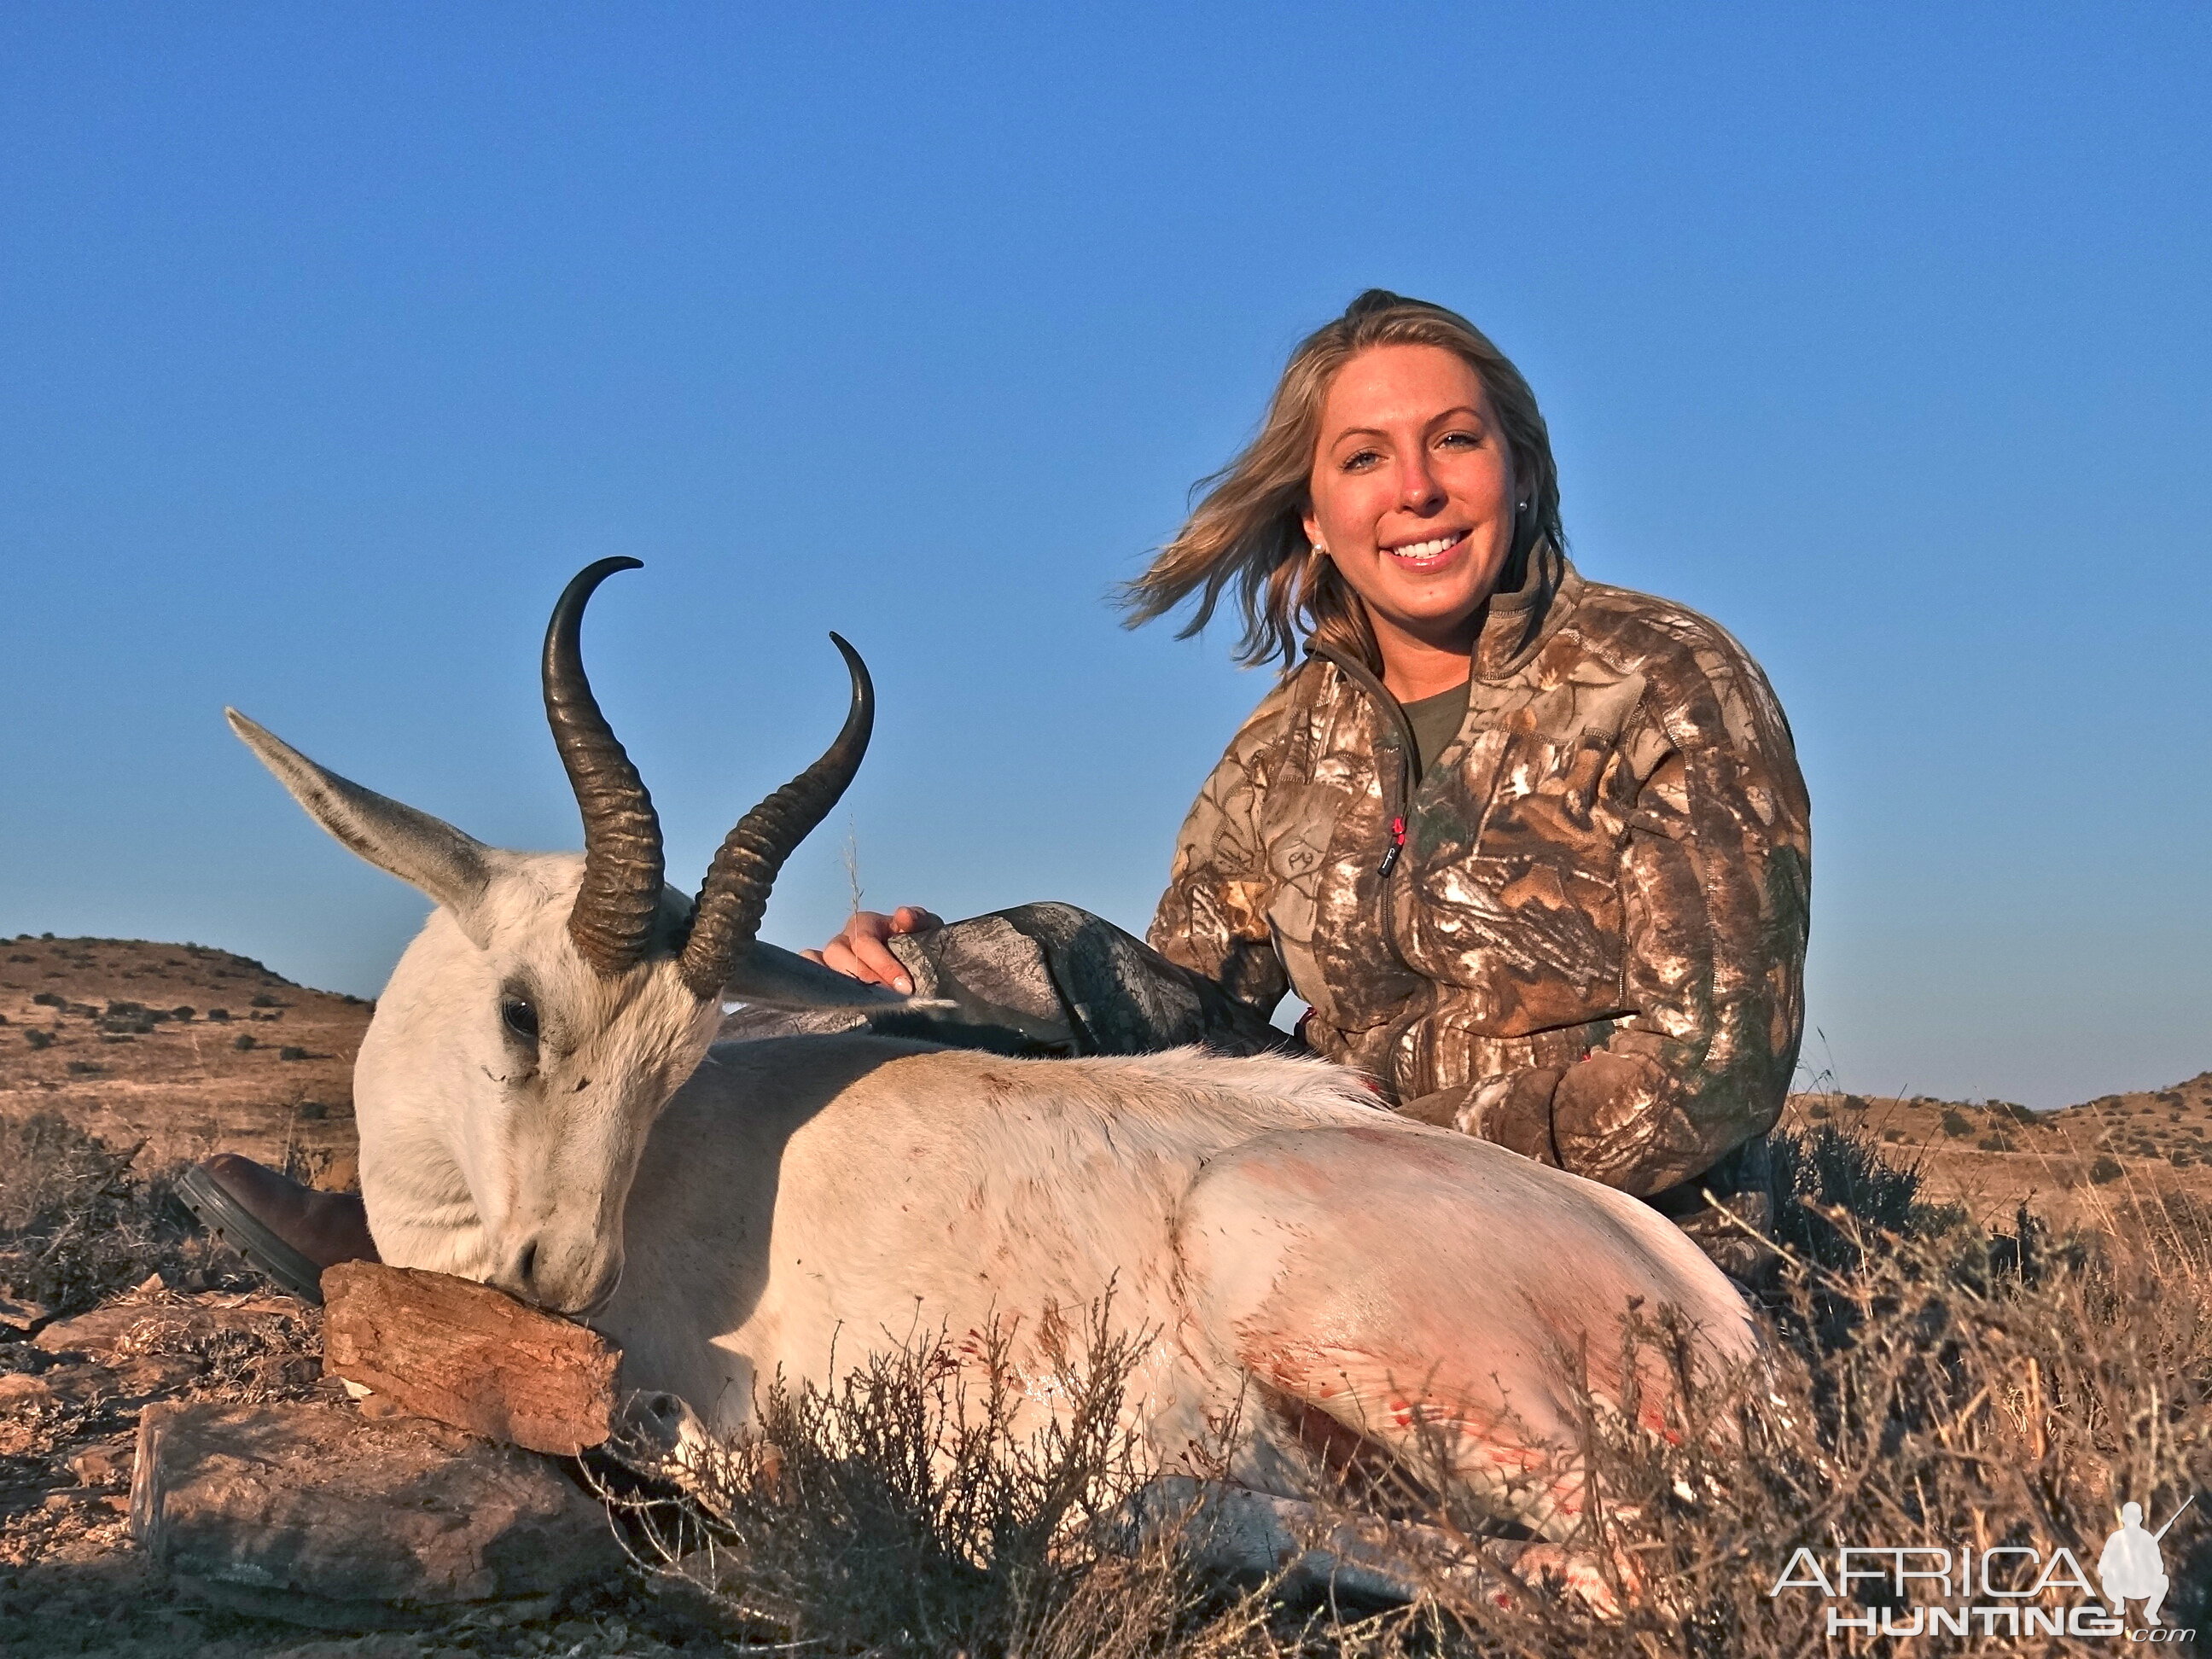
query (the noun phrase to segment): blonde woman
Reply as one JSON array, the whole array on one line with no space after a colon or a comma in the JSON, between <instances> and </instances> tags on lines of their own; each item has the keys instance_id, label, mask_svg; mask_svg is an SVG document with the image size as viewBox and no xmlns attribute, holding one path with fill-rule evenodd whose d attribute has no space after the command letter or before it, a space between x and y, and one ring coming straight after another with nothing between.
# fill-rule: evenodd
<instances>
[{"instance_id":1,"label":"blonde woman","mask_svg":"<svg viewBox=\"0 0 2212 1659\"><path fill-rule=\"evenodd\" d=\"M1719 626L1676 604L1584 580L1566 559L1549 436L1527 382L1479 330L1448 309L1371 290L1292 353L1258 437L1214 479L1188 522L1126 595L1139 622L1196 599L1194 632L1231 595L1243 614L1243 661L1281 664L1282 678L1237 732L1185 822L1147 945L1073 906L1033 904L946 927L921 908L859 915L816 956L836 969L952 1004L919 1029L942 1040L1037 1053L1130 1053L1196 1041L1231 1051L1302 1044L1364 1072L1392 1106L1648 1199L1741 1279L1759 1276L1773 1203L1765 1137L1779 1114L1799 1045L1809 878L1808 808L1787 725L1759 668ZM186 1201L258 1261L306 1287L330 1261L373 1253L356 1198L307 1193L245 1158L222 1158L186 1178ZM740 1012L726 1034L830 1027L857 1018ZM1288 991L1310 1005L1294 1039L1267 1023Z\"/></svg>"},{"instance_id":2,"label":"blonde woman","mask_svg":"<svg viewBox=\"0 0 2212 1659\"><path fill-rule=\"evenodd\" d=\"M1452 311L1375 289L1297 346L1257 437L1209 486L1187 525L1126 593L1139 622L1196 599L1194 632L1231 595L1243 616L1243 661L1281 664L1282 678L1234 737L1185 822L1146 951L1080 911L1036 906L944 930L925 910L858 915L819 957L864 980L984 983L976 1018L1054 993L1080 1048L1201 1039L1235 1048L1269 1040L1260 1022L1291 991L1310 1006L1297 1030L1313 1050L1364 1071L1396 1109L1631 1192L1660 1206L1739 1278L1758 1275L1773 1202L1765 1137L1779 1115L1799 1048L1809 886L1809 810L1788 725L1760 669L1719 625L1673 602L1585 580L1566 558L1549 435L1528 383L1483 334ZM1007 955L1008 930L1034 945L1026 969Z\"/></svg>"}]
</instances>

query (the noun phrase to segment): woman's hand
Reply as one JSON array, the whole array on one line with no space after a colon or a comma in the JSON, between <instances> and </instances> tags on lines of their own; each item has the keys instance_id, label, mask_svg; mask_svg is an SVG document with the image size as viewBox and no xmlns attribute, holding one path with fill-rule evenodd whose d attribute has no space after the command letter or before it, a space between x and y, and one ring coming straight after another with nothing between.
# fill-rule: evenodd
<instances>
[{"instance_id":1,"label":"woman's hand","mask_svg":"<svg viewBox=\"0 0 2212 1659\"><path fill-rule=\"evenodd\" d=\"M855 912L842 931L818 951L807 951L801 954L833 969L866 982L880 983L905 994L915 988L907 971L889 950L886 942L892 935L921 933L944 926L940 918L919 907L902 906L890 915L865 911Z\"/></svg>"}]
</instances>

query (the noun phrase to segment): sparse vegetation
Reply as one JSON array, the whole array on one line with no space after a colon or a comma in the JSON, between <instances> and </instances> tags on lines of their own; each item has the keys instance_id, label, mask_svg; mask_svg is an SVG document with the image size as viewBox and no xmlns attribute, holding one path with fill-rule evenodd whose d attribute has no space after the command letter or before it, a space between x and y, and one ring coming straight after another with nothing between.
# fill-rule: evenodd
<instances>
[{"instance_id":1,"label":"sparse vegetation","mask_svg":"<svg viewBox=\"0 0 2212 1659\"><path fill-rule=\"evenodd\" d=\"M1679 1444L1633 1425L1635 1415L1583 1402L1581 1450L1606 1497L1577 1546L1628 1604L1622 1619L1605 1620L1555 1585L1474 1568L1465 1495L1432 1479L1398 1484L1401 1517L1432 1523L1427 1534L1399 1534L1404 1569L1430 1593L1407 1608L1292 1607L1198 1581L1178 1559L1171 1535L1139 1545L1114 1522L1135 1478L1128 1447L1105 1431L1127 1354L1093 1334L1098 1361L1054 1383L1074 1403L1075 1429L1038 1449L1004 1432L1007 1377L992 1368L959 1396L960 1366L939 1347L874 1364L825 1395L769 1391L763 1441L724 1447L693 1473L694 1498L642 1501L635 1520L648 1562L685 1577L749 1639L831 1652L1205 1656L1800 1654L1821 1638L1823 1607L1814 1593L1768 1593L1800 1544L1832 1559L1838 1545L2065 1547L2092 1563L2125 1498L2169 1516L2190 1492L2212 1487L2212 1233L2201 1210L2162 1212L2137 1238L2106 1249L2054 1239L2024 1207L2008 1232L1985 1233L1921 1196L1916 1171L1884 1164L1866 1139L1828 1129L1779 1139L1790 1265L1771 1308L1776 1361L1769 1376L1689 1394L1671 1425ZM2212 1526L2191 1512L2168 1538L2169 1619L2185 1626L2212 1616ZM1322 1489L1325 1514L1389 1535L1344 1492ZM1624 1337L1630 1345L1670 1342L1663 1316Z\"/></svg>"},{"instance_id":2,"label":"sparse vegetation","mask_svg":"<svg viewBox=\"0 0 2212 1659\"><path fill-rule=\"evenodd\" d=\"M24 1118L0 1117L0 1290L60 1313L77 1312L159 1272L179 1276L205 1262L206 1254L167 1199L167 1182L133 1171L137 1148L117 1150L72 1127L58 1115L44 1114Z\"/></svg>"},{"instance_id":3,"label":"sparse vegetation","mask_svg":"<svg viewBox=\"0 0 2212 1659\"><path fill-rule=\"evenodd\" d=\"M2144 1502L2155 1525L2191 1490L2212 1492L2212 1219L2200 1198L2212 1092L2212 1077L2179 1085L2186 1121L2150 1094L2046 1115L2012 1106L1821 1096L1776 1141L1789 1267L1767 1311L1778 1359L1760 1390L1694 1396L1675 1427L1730 1424L1734 1443L1690 1433L1674 1448L1587 1410L1581 1436L1607 1502L1581 1545L1604 1571L1633 1560L1643 1583L1623 1621L1608 1624L1551 1585L1492 1580L1509 1605L1493 1605L1408 1545L1431 1597L1407 1609L1297 1606L1200 1580L1163 1535L1140 1544L1114 1522L1133 1473L1094 1406L1089 1430L1041 1453L1002 1435L970 1438L932 1402L944 1365L879 1363L826 1398L771 1401L769 1440L725 1452L711 1509L629 1482L625 1526L650 1559L653 1535L693 1553L684 1566L726 1633L819 1655L1127 1656L1129 1659L1691 1653L1764 1659L1820 1644L1818 1596L1767 1591L1799 1543L1832 1557L1838 1545L2064 1544L2091 1565L2122 1498ZM50 979L66 993L12 991L24 1042L0 1053L70 1113L130 1092L164 1053L243 1083L229 1097L278 1115L257 1155L292 1166L346 1139L343 1036L322 1002L226 955L183 981ZM223 1267L162 1206L162 1182L125 1154L139 1127L105 1146L56 1117L0 1122L0 1293L72 1312L158 1272L187 1289ZM8 1450L0 1550L33 1537L49 1487L89 1511L127 1477L127 1418L38 1419L40 1464ZM623 1590L506 1628L434 1631L427 1644L490 1654L653 1655L708 1641ZM146 1005L243 998L262 987L287 1000L287 1036L325 1059L272 1072L174 1008L133 1047L92 1048L114 990ZM2185 1626L2212 1620L2212 1533L2203 1498L2164 1542L2176 1589L2167 1613ZM2074 1236L2004 1196L1987 1229L1933 1196L1973 1195L1955 1173L2002 1166L2095 1231ZM0 1569L0 1650L45 1638L59 1614L23 1614L46 1568ZM297 1352L194 1354L225 1389L281 1383ZM298 1646L306 1633L242 1620L220 1627L240 1659ZM125 1472L105 1488L78 1487L68 1459L119 1442ZM1401 1519L1460 1518L1460 1496L1443 1485L1400 1492ZM164 1626L177 1607L149 1594L143 1628L164 1659L197 1650ZM55 1364L0 1328L0 1371ZM1077 1385L1108 1397L1117 1385L1110 1343ZM50 965L88 952L68 941L35 948ZM106 1071L68 1072L70 1054L99 1054ZM1971 1125L1969 1136L1944 1133L1946 1110ZM2026 1150L1982 1162L1990 1139ZM1632 1340L1667 1342L1658 1316ZM1348 1493L1332 1493L1340 1515L1364 1514Z\"/></svg>"},{"instance_id":4,"label":"sparse vegetation","mask_svg":"<svg viewBox=\"0 0 2212 1659\"><path fill-rule=\"evenodd\" d=\"M2123 1246L2054 1240L2023 1210L2008 1232L1984 1233L1923 1196L1917 1170L1887 1164L1866 1137L1828 1127L1777 1139L1790 1269L1771 1309L1776 1365L1758 1389L1692 1393L1680 1410L1675 1447L1594 1406L1582 1413L1582 1450L1607 1496L1579 1547L1604 1574L1633 1560L1640 1583L1614 1622L1540 1579L1520 1587L1494 1570L1474 1594L1467 1566L1408 1541L1402 1565L1430 1593L1410 1607L1298 1606L1201 1580L1180 1556L1172 1524L1140 1541L1122 1523L1138 1468L1110 1408L1128 1374L1129 1350L1102 1330L1060 1387L1075 1404L1073 1427L1041 1448L1006 1432L1012 1394L957 1401L958 1370L929 1352L874 1363L825 1396L768 1392L765 1439L720 1452L694 1483L708 1501L626 1487L629 1534L659 1571L682 1572L734 1633L825 1653L1156 1656L1158 1659L1648 1653L1796 1654L1817 1640L1820 1608L1812 1595L1766 1594L1794 1548L1877 1542L1953 1547L1964 1539L2063 1544L2093 1560L2117 1502L2131 1497L2163 1517L2188 1491L2212 1487L2212 1231L2203 1211L2169 1206ZM0 1286L72 1310L161 1271L174 1283L194 1272L193 1249L129 1158L51 1117L0 1124ZM2212 1528L2186 1516L2166 1542L2182 1624L2211 1617ZM207 1356L210 1376L248 1389L295 1361L245 1348ZM633 1650L597 1615L570 1620L561 1649L591 1655ZM1400 1510L1413 1520L1463 1522L1465 1499L1443 1483ZM1347 1492L1321 1490L1327 1513L1364 1514ZM1626 1340L1666 1343L1663 1317Z\"/></svg>"}]
</instances>

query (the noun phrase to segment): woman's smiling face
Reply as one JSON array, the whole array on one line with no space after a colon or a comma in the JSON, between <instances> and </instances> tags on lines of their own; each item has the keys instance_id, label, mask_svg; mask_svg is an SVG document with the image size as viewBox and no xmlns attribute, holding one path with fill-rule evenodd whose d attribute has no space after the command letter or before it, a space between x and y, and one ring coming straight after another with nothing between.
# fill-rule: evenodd
<instances>
[{"instance_id":1,"label":"woman's smiling face","mask_svg":"<svg viewBox=\"0 0 2212 1659\"><path fill-rule=\"evenodd\" d=\"M1470 653L1479 611L1494 588L1512 549L1516 520L1515 481L1510 455L1480 376L1464 358L1440 346L1386 343L1358 353L1337 371L1325 398L1304 526L1309 539L1328 553L1345 580L1365 602L1388 666L1405 651Z\"/></svg>"}]
</instances>

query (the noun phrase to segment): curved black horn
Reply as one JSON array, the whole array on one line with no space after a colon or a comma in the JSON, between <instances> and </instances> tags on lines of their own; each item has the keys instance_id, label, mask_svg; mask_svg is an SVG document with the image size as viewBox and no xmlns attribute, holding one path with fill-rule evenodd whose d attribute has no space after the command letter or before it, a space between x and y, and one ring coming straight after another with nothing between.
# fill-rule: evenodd
<instances>
[{"instance_id":1,"label":"curved black horn","mask_svg":"<svg viewBox=\"0 0 2212 1659\"><path fill-rule=\"evenodd\" d=\"M575 575L557 601L549 625L543 659L543 684L548 721L583 817L586 849L585 875L568 921L569 932L581 955L602 975L617 975L641 961L651 944L663 886L664 859L661 831L649 794L599 708L583 669L580 647L580 624L590 597L604 579L618 571L642 568L641 560L619 556L599 560Z\"/></svg>"},{"instance_id":2,"label":"curved black horn","mask_svg":"<svg viewBox=\"0 0 2212 1659\"><path fill-rule=\"evenodd\" d=\"M679 969L688 987L702 1000L719 995L738 955L756 937L775 878L790 854L832 809L855 776L872 733L874 709L872 685L865 664L847 641L833 631L830 637L844 658L851 677L852 702L841 732L818 760L744 816L726 838L713 860L700 893Z\"/></svg>"}]
</instances>

